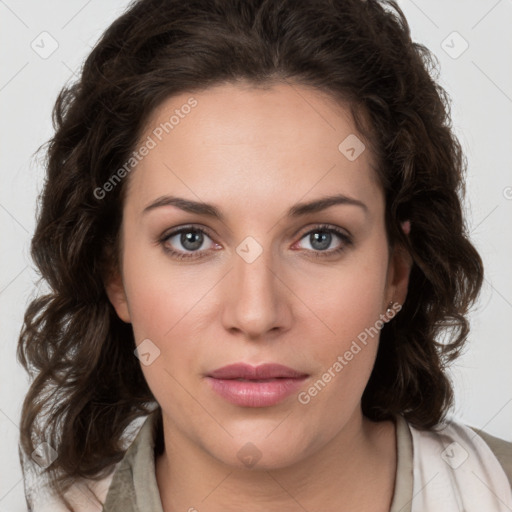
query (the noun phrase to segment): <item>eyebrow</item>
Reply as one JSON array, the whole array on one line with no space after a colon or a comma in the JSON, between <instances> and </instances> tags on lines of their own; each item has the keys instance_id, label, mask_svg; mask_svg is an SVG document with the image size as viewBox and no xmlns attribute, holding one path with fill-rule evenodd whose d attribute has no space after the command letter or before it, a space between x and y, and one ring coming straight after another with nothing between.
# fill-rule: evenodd
<instances>
[{"instance_id":1,"label":"eyebrow","mask_svg":"<svg viewBox=\"0 0 512 512\"><path fill-rule=\"evenodd\" d=\"M157 208L165 206L174 206L187 212L206 216L217 219L224 223L225 217L215 205L167 195L158 198L146 206L142 213L145 214ZM288 217L297 218L309 214L319 212L335 205L348 205L360 207L367 213L368 207L361 201L342 194L338 194L325 197L308 202L299 203L291 207L287 213Z\"/></svg>"}]
</instances>

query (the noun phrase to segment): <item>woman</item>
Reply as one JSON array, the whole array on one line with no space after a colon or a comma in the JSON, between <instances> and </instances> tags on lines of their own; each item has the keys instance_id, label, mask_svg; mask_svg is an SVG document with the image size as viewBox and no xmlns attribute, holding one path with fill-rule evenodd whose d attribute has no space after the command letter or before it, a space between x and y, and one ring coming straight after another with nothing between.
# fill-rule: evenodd
<instances>
[{"instance_id":1,"label":"woman","mask_svg":"<svg viewBox=\"0 0 512 512\"><path fill-rule=\"evenodd\" d=\"M56 133L49 146L47 178L31 254L52 290L29 305L19 345L19 359L35 377L22 409L21 448L29 509L175 512L180 511L358 510L368 512L508 510L512 505L512 445L445 418L454 396L444 367L457 357L468 336L467 312L477 297L483 278L482 262L466 233L459 194L463 189L464 155L450 128L446 94L428 74L433 62L427 49L411 41L406 20L395 3L382 1L174 1L140 0L111 25L87 59L79 82L60 94L55 109ZM47 491L36 491L31 482L48 477Z\"/></svg>"}]
</instances>

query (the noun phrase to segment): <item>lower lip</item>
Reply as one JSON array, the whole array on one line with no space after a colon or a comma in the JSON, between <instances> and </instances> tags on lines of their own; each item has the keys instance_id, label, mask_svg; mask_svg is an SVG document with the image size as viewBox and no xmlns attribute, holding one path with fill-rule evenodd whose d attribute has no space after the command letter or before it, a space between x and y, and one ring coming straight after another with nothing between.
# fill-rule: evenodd
<instances>
[{"instance_id":1,"label":"lower lip","mask_svg":"<svg viewBox=\"0 0 512 512\"><path fill-rule=\"evenodd\" d=\"M233 379L218 379L207 377L209 383L213 390L228 401L236 405L248 407L266 407L275 405L297 391L302 385L307 377L297 378L288 378L270 379L263 381L241 381Z\"/></svg>"}]
</instances>

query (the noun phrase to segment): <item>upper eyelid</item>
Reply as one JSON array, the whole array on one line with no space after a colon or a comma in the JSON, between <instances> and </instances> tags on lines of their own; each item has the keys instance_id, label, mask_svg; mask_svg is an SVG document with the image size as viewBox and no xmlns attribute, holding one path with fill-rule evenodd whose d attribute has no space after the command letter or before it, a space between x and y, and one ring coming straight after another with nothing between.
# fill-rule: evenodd
<instances>
[{"instance_id":1,"label":"upper eyelid","mask_svg":"<svg viewBox=\"0 0 512 512\"><path fill-rule=\"evenodd\" d=\"M211 239L212 237L209 229L203 226L197 225L185 225L183 226L169 229L165 231L160 237L160 239L167 239L183 232L190 231L198 231L207 234Z\"/></svg>"},{"instance_id":2,"label":"upper eyelid","mask_svg":"<svg viewBox=\"0 0 512 512\"><path fill-rule=\"evenodd\" d=\"M328 223L319 223L308 228L302 233L301 238L310 233L311 232L324 230L329 231L335 232L335 234L342 235L346 236L348 238L352 238L352 234L345 228L341 227L332 225ZM303 230L301 229L296 232L294 236L298 236L298 234Z\"/></svg>"}]
</instances>

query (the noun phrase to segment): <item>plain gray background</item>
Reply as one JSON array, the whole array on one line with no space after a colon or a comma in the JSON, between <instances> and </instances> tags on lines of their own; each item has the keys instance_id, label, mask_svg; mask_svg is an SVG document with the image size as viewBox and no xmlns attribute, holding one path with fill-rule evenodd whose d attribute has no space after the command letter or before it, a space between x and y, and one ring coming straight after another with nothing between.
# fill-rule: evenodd
<instances>
[{"instance_id":1,"label":"plain gray background","mask_svg":"<svg viewBox=\"0 0 512 512\"><path fill-rule=\"evenodd\" d=\"M512 251L512 49L512 0L435 0L398 1L409 20L414 40L425 44L439 59L442 84L451 96L453 123L468 156L467 211L472 240L483 257L486 273L484 285L478 306L470 316L472 329L467 350L451 369L456 389L456 405L452 416L512 442L512 336L510 330L512 311L512 272L510 263ZM74 78L90 48L104 30L129 4L124 0L47 0L43 2L20 0L0 0L0 152L1 156L0 221L1 239L0 292L1 335L0 355L0 512L26 511L17 451L19 414L22 400L28 385L27 377L14 358L26 303L36 292L36 275L29 257L29 241L35 225L36 197L43 184L43 162L32 157L35 150L52 135L51 109L61 87Z\"/></svg>"}]
</instances>

